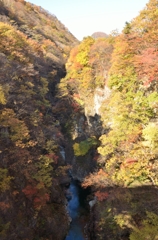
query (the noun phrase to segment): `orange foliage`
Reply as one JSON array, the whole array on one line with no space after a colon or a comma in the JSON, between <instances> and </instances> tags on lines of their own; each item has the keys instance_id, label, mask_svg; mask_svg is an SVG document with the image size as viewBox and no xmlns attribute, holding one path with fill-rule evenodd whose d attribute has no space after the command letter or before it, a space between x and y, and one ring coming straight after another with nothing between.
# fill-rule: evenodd
<instances>
[{"instance_id":1,"label":"orange foliage","mask_svg":"<svg viewBox=\"0 0 158 240\"><path fill-rule=\"evenodd\" d=\"M76 93L74 93L73 96L74 98L78 98L79 99L80 98L80 94Z\"/></svg>"},{"instance_id":2,"label":"orange foliage","mask_svg":"<svg viewBox=\"0 0 158 240\"><path fill-rule=\"evenodd\" d=\"M103 169L101 169L96 173L90 174L89 176L85 178L84 182L82 183L82 187L86 188L90 186L94 186L103 188L104 187L109 184L109 176L105 171L104 173Z\"/></svg>"},{"instance_id":3,"label":"orange foliage","mask_svg":"<svg viewBox=\"0 0 158 240\"><path fill-rule=\"evenodd\" d=\"M98 172L98 175L107 176L109 175L102 170L104 169L100 169Z\"/></svg>"},{"instance_id":4,"label":"orange foliage","mask_svg":"<svg viewBox=\"0 0 158 240\"><path fill-rule=\"evenodd\" d=\"M9 203L1 202L0 203L0 210L5 211L10 208L10 204Z\"/></svg>"},{"instance_id":5,"label":"orange foliage","mask_svg":"<svg viewBox=\"0 0 158 240\"><path fill-rule=\"evenodd\" d=\"M138 162L138 160L130 158L128 158L125 160L126 161L121 164L121 169L124 168L128 167L129 166L134 163Z\"/></svg>"},{"instance_id":6,"label":"orange foliage","mask_svg":"<svg viewBox=\"0 0 158 240\"><path fill-rule=\"evenodd\" d=\"M19 194L19 191L16 190L12 192L13 196L15 196Z\"/></svg>"}]
</instances>

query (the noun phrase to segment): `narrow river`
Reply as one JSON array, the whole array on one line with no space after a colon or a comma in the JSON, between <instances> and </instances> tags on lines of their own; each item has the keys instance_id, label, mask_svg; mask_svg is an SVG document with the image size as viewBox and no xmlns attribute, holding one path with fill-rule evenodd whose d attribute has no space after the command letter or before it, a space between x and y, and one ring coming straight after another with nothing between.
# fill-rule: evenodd
<instances>
[{"instance_id":1,"label":"narrow river","mask_svg":"<svg viewBox=\"0 0 158 240\"><path fill-rule=\"evenodd\" d=\"M70 194L67 208L68 210L69 215L72 220L71 222L69 231L67 237L66 236L65 240L86 240L85 236L84 235L84 224L82 220L82 218L86 217L87 211L85 208L83 201L85 197L85 195L81 190L79 186L76 181L72 180L68 190L69 190L69 194Z\"/></svg>"},{"instance_id":2,"label":"narrow river","mask_svg":"<svg viewBox=\"0 0 158 240\"><path fill-rule=\"evenodd\" d=\"M70 228L65 240L87 240L84 233L85 226L87 223L89 215L89 210L87 206L86 205L86 201L85 201L88 194L90 194L90 191L86 189L82 189L78 182L72 179L71 177L71 181L68 189L67 190L66 199L67 197L68 202L67 209L69 216L71 219ZM60 152L64 160L65 160L65 151L63 147L61 145L60 150Z\"/></svg>"}]
</instances>

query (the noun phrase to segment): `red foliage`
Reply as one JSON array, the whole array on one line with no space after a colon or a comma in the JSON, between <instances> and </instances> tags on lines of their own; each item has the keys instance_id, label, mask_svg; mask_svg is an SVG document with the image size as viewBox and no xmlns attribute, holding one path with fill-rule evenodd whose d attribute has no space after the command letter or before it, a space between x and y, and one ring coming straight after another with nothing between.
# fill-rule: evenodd
<instances>
[{"instance_id":1,"label":"red foliage","mask_svg":"<svg viewBox=\"0 0 158 240\"><path fill-rule=\"evenodd\" d=\"M49 194L45 193L45 194L35 197L33 201L34 203L34 207L37 208L38 208L45 205L49 200L50 198Z\"/></svg>"},{"instance_id":2,"label":"red foliage","mask_svg":"<svg viewBox=\"0 0 158 240\"><path fill-rule=\"evenodd\" d=\"M150 47L142 51L141 55L136 56L135 63L138 72L140 76L147 76L148 81L145 81L144 85L147 86L154 80L158 80L158 52L154 47Z\"/></svg>"},{"instance_id":3,"label":"red foliage","mask_svg":"<svg viewBox=\"0 0 158 240\"><path fill-rule=\"evenodd\" d=\"M26 196L27 198L31 200L36 194L37 194L38 190L37 188L31 185L27 185L22 191Z\"/></svg>"},{"instance_id":4,"label":"red foliage","mask_svg":"<svg viewBox=\"0 0 158 240\"><path fill-rule=\"evenodd\" d=\"M49 153L51 154L47 154L46 156L51 159L53 159L53 161L56 165L58 162L59 156L58 156L53 153Z\"/></svg>"},{"instance_id":5,"label":"red foliage","mask_svg":"<svg viewBox=\"0 0 158 240\"><path fill-rule=\"evenodd\" d=\"M71 105L74 111L74 112L78 112L80 108L79 104L75 102L74 101Z\"/></svg>"},{"instance_id":6,"label":"red foliage","mask_svg":"<svg viewBox=\"0 0 158 240\"><path fill-rule=\"evenodd\" d=\"M57 164L58 162L59 156L58 156L54 154L53 157L54 163Z\"/></svg>"},{"instance_id":7,"label":"red foliage","mask_svg":"<svg viewBox=\"0 0 158 240\"><path fill-rule=\"evenodd\" d=\"M27 185L22 191L26 196L29 200L33 200L33 204L35 208L39 208L39 207L43 206L49 201L50 197L48 193L43 192L43 190L39 189L36 188L36 187L29 185Z\"/></svg>"},{"instance_id":8,"label":"red foliage","mask_svg":"<svg viewBox=\"0 0 158 240\"><path fill-rule=\"evenodd\" d=\"M108 194L109 196L108 192L104 192L98 191L95 193L95 195L99 201L102 201L108 198Z\"/></svg>"}]
</instances>

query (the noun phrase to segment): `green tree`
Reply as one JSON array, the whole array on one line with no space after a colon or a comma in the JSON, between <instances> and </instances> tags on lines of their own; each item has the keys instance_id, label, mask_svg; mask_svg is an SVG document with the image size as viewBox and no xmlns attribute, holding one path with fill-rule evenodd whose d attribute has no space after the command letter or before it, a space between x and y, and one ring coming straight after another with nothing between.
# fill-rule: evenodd
<instances>
[{"instance_id":1,"label":"green tree","mask_svg":"<svg viewBox=\"0 0 158 240\"><path fill-rule=\"evenodd\" d=\"M0 168L0 192L5 192L5 191L10 189L11 180L14 178L8 175L8 170L5 168Z\"/></svg>"},{"instance_id":2,"label":"green tree","mask_svg":"<svg viewBox=\"0 0 158 240\"><path fill-rule=\"evenodd\" d=\"M147 212L147 215L145 220L143 220L142 225L140 228L136 228L131 234L130 236L130 240L142 240L146 239L151 240L158 240L158 227L157 229L158 223L158 215L154 214L156 213L151 212Z\"/></svg>"},{"instance_id":3,"label":"green tree","mask_svg":"<svg viewBox=\"0 0 158 240\"><path fill-rule=\"evenodd\" d=\"M75 156L83 156L87 154L91 147L97 144L97 142L96 138L92 137L94 138L89 138L85 140L80 142L81 143L74 143L73 147Z\"/></svg>"}]
</instances>

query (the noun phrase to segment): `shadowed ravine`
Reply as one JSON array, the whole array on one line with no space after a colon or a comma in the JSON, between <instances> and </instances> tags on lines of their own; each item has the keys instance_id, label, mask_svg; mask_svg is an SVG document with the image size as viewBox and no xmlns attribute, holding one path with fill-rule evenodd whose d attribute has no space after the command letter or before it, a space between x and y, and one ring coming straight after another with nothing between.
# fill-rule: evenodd
<instances>
[{"instance_id":1,"label":"shadowed ravine","mask_svg":"<svg viewBox=\"0 0 158 240\"><path fill-rule=\"evenodd\" d=\"M69 199L67 208L68 210L69 215L72 220L70 225L70 229L67 236L66 236L65 240L84 240L86 239L83 232L84 224L81 223L81 216L82 218L84 214L85 216L85 211L84 206L81 206L81 203L80 198L84 198L85 196L81 195L84 193L80 192L80 189L76 181L72 180L70 185L69 188Z\"/></svg>"}]
</instances>

